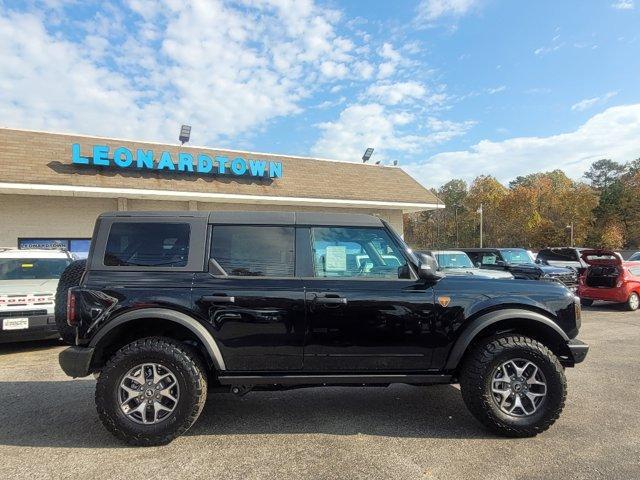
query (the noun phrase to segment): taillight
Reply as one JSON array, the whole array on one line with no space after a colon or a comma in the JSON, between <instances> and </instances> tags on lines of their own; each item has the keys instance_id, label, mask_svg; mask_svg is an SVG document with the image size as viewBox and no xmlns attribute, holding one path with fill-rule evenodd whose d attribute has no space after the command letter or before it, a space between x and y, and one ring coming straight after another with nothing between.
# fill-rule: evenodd
<instances>
[{"instance_id":1,"label":"taillight","mask_svg":"<svg viewBox=\"0 0 640 480\"><path fill-rule=\"evenodd\" d=\"M67 324L70 326L76 326L78 322L76 316L76 297L75 293L73 289L69 289L67 295Z\"/></svg>"}]
</instances>

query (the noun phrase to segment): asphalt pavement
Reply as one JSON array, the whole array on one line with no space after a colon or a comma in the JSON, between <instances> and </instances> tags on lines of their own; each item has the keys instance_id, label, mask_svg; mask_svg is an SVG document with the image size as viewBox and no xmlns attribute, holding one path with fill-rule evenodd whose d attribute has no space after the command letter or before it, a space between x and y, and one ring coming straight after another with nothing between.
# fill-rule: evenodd
<instances>
[{"instance_id":1,"label":"asphalt pavement","mask_svg":"<svg viewBox=\"0 0 640 480\"><path fill-rule=\"evenodd\" d=\"M567 370L569 392L566 407L559 421L548 431L532 439L504 439L487 432L468 414L456 386L417 387L397 385L386 388L315 388L276 392L252 392L240 398L227 394L211 393L199 422L186 434L165 447L139 448L125 446L104 430L96 415L93 400L95 381L91 379L68 380L58 366L57 354L63 347L56 342L0 345L0 479L91 479L95 478L194 479L477 479L639 479L640 471L640 312L625 312L612 306L585 308L580 338L592 345L586 362Z\"/></svg>"}]
</instances>

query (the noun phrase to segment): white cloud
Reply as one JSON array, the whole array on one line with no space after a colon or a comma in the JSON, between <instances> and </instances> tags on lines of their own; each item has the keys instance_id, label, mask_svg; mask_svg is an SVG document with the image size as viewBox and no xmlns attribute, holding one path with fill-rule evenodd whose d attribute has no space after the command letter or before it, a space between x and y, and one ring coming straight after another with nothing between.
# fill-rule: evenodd
<instances>
[{"instance_id":1,"label":"white cloud","mask_svg":"<svg viewBox=\"0 0 640 480\"><path fill-rule=\"evenodd\" d=\"M503 85L496 87L487 89L487 93L491 94L491 95L505 91L508 88L504 85Z\"/></svg>"},{"instance_id":2,"label":"white cloud","mask_svg":"<svg viewBox=\"0 0 640 480\"><path fill-rule=\"evenodd\" d=\"M572 105L571 108L572 111L583 111L598 105L604 104L610 99L617 95L618 91L612 91L598 97L584 99Z\"/></svg>"},{"instance_id":3,"label":"white cloud","mask_svg":"<svg viewBox=\"0 0 640 480\"><path fill-rule=\"evenodd\" d=\"M387 78L394 74L399 64L403 62L403 59L400 53L389 43L385 42L378 53L383 58L383 62L379 64L378 78L382 79Z\"/></svg>"},{"instance_id":4,"label":"white cloud","mask_svg":"<svg viewBox=\"0 0 640 480\"><path fill-rule=\"evenodd\" d=\"M423 162L417 161L404 167L424 184L430 186L440 185L454 178L463 178L469 182L482 173L493 175L505 183L519 175L560 168L573 178L580 178L594 160L605 158L623 162L640 157L640 103L610 108L592 117L575 131L546 137L518 137L498 142L484 140L472 146L469 150L440 153Z\"/></svg>"},{"instance_id":5,"label":"white cloud","mask_svg":"<svg viewBox=\"0 0 640 480\"><path fill-rule=\"evenodd\" d=\"M370 85L366 92L367 95L377 101L387 105L395 105L406 102L412 102L418 100L424 100L429 104L436 104L441 103L448 97L443 93L429 93L425 86L415 81L406 81L408 82L384 83L378 83Z\"/></svg>"},{"instance_id":6,"label":"white cloud","mask_svg":"<svg viewBox=\"0 0 640 480\"><path fill-rule=\"evenodd\" d=\"M420 21L432 22L442 17L459 17L467 13L478 4L478 0L422 0L417 7L417 20Z\"/></svg>"},{"instance_id":7,"label":"white cloud","mask_svg":"<svg viewBox=\"0 0 640 480\"><path fill-rule=\"evenodd\" d=\"M187 122L193 125L193 142L217 142L260 128L272 118L299 113L301 101L336 79L359 79L373 74L373 67L353 54L355 46L352 40L336 33L340 12L317 6L312 0L243 0L241 5L214 0L194 0L188 4L174 0L130 0L119 10L101 2L93 19L80 22L60 14L58 18L67 23L58 26L49 21L52 11L43 6L37 11L8 10L0 0L0 55L3 65L0 81L0 117L5 126L46 129L174 142L177 126ZM56 12L64 7L63 0L55 0Z\"/></svg>"},{"instance_id":8,"label":"white cloud","mask_svg":"<svg viewBox=\"0 0 640 480\"><path fill-rule=\"evenodd\" d=\"M613 3L612 6L613 8L621 10L629 10L634 9L635 5L633 0L620 0L618 1Z\"/></svg>"},{"instance_id":9,"label":"white cloud","mask_svg":"<svg viewBox=\"0 0 640 480\"><path fill-rule=\"evenodd\" d=\"M426 148L442 143L465 133L473 126L473 122L456 123L429 118L423 124L429 133L419 134L406 132L403 127L409 126L414 127L417 120L412 112L390 110L380 103L354 104L344 109L337 120L320 124L321 136L311 149L311 153L317 156L333 158L348 161L359 161L364 150L368 147L375 147L377 160L385 160L396 154L418 154Z\"/></svg>"}]
</instances>

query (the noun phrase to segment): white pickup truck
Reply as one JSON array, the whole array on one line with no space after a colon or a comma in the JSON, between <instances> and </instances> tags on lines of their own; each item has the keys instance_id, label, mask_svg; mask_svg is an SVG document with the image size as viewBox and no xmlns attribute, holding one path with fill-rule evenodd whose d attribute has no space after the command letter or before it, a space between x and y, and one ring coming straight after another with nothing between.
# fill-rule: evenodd
<instances>
[{"instance_id":1,"label":"white pickup truck","mask_svg":"<svg viewBox=\"0 0 640 480\"><path fill-rule=\"evenodd\" d=\"M70 253L64 250L53 250L0 248L0 343L55 338L59 337L54 317L54 300L59 277L67 266L74 260Z\"/></svg>"}]
</instances>

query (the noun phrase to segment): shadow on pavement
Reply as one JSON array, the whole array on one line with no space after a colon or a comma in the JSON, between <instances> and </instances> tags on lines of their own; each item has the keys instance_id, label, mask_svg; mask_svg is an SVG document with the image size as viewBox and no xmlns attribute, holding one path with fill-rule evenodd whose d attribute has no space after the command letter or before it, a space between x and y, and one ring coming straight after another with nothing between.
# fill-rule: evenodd
<instances>
[{"instance_id":1,"label":"shadow on pavement","mask_svg":"<svg viewBox=\"0 0 640 480\"><path fill-rule=\"evenodd\" d=\"M228 394L210 393L204 412L186 436L228 435L303 434L353 435L358 434L395 437L472 438L486 438L488 435L466 410L458 390L452 386L415 387L404 385L395 385L388 388L340 387L311 388L280 392L252 392L240 398ZM119 448L126 447L105 430L98 419L93 402L95 380L76 380L72 381L14 382L0 382L0 389L3 407L0 411L0 445L43 447L93 448Z\"/></svg>"},{"instance_id":2,"label":"shadow on pavement","mask_svg":"<svg viewBox=\"0 0 640 480\"><path fill-rule=\"evenodd\" d=\"M48 340L40 340L20 342L0 343L0 355L11 353L16 353L42 350L57 347L61 347L66 345L61 340L57 339L50 339Z\"/></svg>"}]
</instances>

